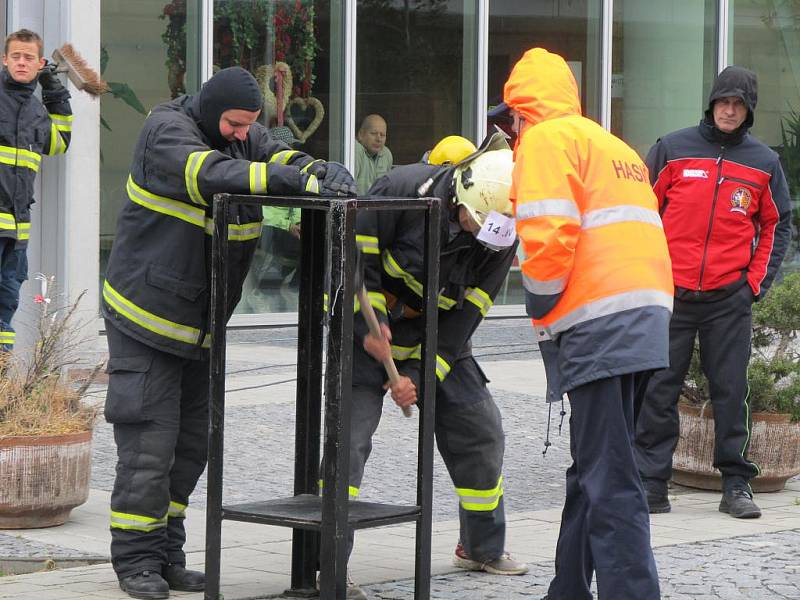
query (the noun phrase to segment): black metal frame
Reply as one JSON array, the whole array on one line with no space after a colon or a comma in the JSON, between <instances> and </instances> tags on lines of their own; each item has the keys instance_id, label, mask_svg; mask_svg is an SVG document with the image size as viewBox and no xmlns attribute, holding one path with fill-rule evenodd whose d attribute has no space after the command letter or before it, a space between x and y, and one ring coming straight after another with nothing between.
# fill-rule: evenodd
<instances>
[{"instance_id":1,"label":"black metal frame","mask_svg":"<svg viewBox=\"0 0 800 600\"><path fill-rule=\"evenodd\" d=\"M320 564L320 595L323 600L345 597L348 531L416 520L415 600L427 600L430 595L431 518L438 291L441 205L439 199L270 197L219 194L214 197L214 229L212 246L211 309L211 351L205 600L220 600L221 521L226 519L293 527L291 587L287 594L304 597L317 595L315 571ZM299 307L295 447L294 497L228 506L222 506L227 282L229 206L239 203L301 208L301 270ZM422 347L422 380L416 504L407 506L349 501L348 480L354 304L354 273L356 260L355 219L358 210L409 210L425 210L425 266L423 294L426 331ZM321 499L318 493L322 382L323 299L325 266L330 263L329 310L325 388L325 446L324 487Z\"/></svg>"}]
</instances>

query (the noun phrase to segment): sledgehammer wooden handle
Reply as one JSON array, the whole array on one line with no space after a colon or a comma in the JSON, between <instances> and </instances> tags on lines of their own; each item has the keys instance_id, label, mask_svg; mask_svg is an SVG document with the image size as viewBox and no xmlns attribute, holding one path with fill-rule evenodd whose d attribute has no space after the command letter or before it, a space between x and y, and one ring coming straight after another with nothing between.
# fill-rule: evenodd
<instances>
[{"instance_id":1,"label":"sledgehammer wooden handle","mask_svg":"<svg viewBox=\"0 0 800 600\"><path fill-rule=\"evenodd\" d=\"M373 308L369 300L365 287L362 285L358 288L357 293L362 312L367 323L370 333L378 339L383 339L383 334ZM395 364L391 356L383 361L383 365L389 378L391 384L399 383L400 377ZM405 406L401 408L405 417L412 417L412 411L410 407Z\"/></svg>"}]
</instances>

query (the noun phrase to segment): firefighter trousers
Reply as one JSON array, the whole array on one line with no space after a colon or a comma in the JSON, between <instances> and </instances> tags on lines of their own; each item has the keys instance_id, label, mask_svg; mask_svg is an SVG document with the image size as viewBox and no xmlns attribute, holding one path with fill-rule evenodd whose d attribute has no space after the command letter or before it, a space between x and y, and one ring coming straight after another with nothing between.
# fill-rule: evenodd
<instances>
[{"instance_id":1,"label":"firefighter trousers","mask_svg":"<svg viewBox=\"0 0 800 600\"><path fill-rule=\"evenodd\" d=\"M474 560L486 562L496 559L505 551L505 520L501 474L504 451L504 437L501 415L486 386L488 381L473 357L469 356L457 360L444 382L438 384L436 394L435 435L438 449L447 468L459 498L460 541L468 555ZM385 393L381 385L361 385L355 384L352 391L349 485L352 496L357 496L361 485L365 464L372 449L372 438L380 421ZM383 369L380 365L362 352L355 352L354 372L363 376L366 369Z\"/></svg>"},{"instance_id":2,"label":"firefighter trousers","mask_svg":"<svg viewBox=\"0 0 800 600\"><path fill-rule=\"evenodd\" d=\"M10 238L0 238L0 352L12 350L16 339L15 331L11 323L19 305L19 296L22 283L27 279L28 267L26 249L16 249L16 239Z\"/></svg>"},{"instance_id":3,"label":"firefighter trousers","mask_svg":"<svg viewBox=\"0 0 800 600\"><path fill-rule=\"evenodd\" d=\"M156 350L122 333L106 320L109 351L109 384L105 406L105 419L113 425L118 458L114 486L111 498L111 556L114 569L120 579L147 570L159 573L166 564L186 565L183 547L185 540L184 519L189 497L206 465L207 453L209 367L208 360L188 360Z\"/></svg>"},{"instance_id":4,"label":"firefighter trousers","mask_svg":"<svg viewBox=\"0 0 800 600\"><path fill-rule=\"evenodd\" d=\"M708 379L715 427L714 466L721 471L725 490L741 487L746 488L749 480L758 473L758 467L747 459L750 438L751 416L748 401L747 369L751 350L752 292L746 284L730 296L714 302L687 302L676 299L670 325L670 367L653 374L649 381L644 401L636 425L636 458L640 474L649 490L663 494L667 494L667 483L672 473L672 458L679 436L678 398L693 355L695 339L699 335L699 350L702 367Z\"/></svg>"},{"instance_id":5,"label":"firefighter trousers","mask_svg":"<svg viewBox=\"0 0 800 600\"><path fill-rule=\"evenodd\" d=\"M578 387L568 392L571 410L570 423L570 450L573 461L566 474L566 497L556 551L555 576L550 585L547 598L551 600L591 600L592 574L596 574L599 600L660 600L660 594L656 566L650 544L649 516L644 489L638 474L633 452L634 410L637 395L643 391L644 373L634 373L598 380Z\"/></svg>"}]
</instances>

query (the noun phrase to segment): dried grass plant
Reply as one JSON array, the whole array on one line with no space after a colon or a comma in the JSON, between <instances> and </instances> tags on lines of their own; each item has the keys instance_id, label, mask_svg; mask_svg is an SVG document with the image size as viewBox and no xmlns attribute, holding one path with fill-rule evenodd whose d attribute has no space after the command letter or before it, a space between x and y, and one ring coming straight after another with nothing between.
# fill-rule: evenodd
<instances>
[{"instance_id":1,"label":"dried grass plant","mask_svg":"<svg viewBox=\"0 0 800 600\"><path fill-rule=\"evenodd\" d=\"M80 363L82 338L79 332L83 324L76 322L78 306L85 293L81 293L74 302L61 304L52 300L49 294L55 295L57 300L63 300L59 294L54 294L54 278L38 274L34 277L41 282L41 293L35 297L39 312L36 319L37 335L35 344L29 357L24 357L15 352L0 353L0 436L28 436L65 434L91 430L98 410L84 404L83 399L89 387L105 363L97 364L84 380L72 381L67 378L67 369Z\"/></svg>"}]
</instances>

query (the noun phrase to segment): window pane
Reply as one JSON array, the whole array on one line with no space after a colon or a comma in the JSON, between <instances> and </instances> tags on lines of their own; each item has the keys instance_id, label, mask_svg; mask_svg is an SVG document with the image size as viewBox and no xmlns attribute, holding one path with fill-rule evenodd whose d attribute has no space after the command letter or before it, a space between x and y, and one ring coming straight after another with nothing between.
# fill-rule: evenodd
<instances>
[{"instance_id":1,"label":"window pane","mask_svg":"<svg viewBox=\"0 0 800 600\"><path fill-rule=\"evenodd\" d=\"M795 209L800 205L800 108L800 34L797 28L800 12L792 3L777 1L736 0L730 10L732 35L732 63L755 71L758 78L758 101L752 133L758 138L780 154ZM797 233L798 229L797 210L795 210L792 246L783 264L783 269L797 270L800 266Z\"/></svg>"},{"instance_id":2,"label":"window pane","mask_svg":"<svg viewBox=\"0 0 800 600\"><path fill-rule=\"evenodd\" d=\"M600 51L600 26L601 0L586 0L578 2L554 2L550 0L491 0L489 14L488 100L491 107L502 101L504 84L513 66L525 51L533 47L543 47L562 56L570 65L579 87L583 112L591 118L597 119L599 115ZM508 277L495 300L496 304L524 304L524 296L518 263L516 259ZM514 142L508 119L489 119L487 131L491 131L495 123L512 136L512 146Z\"/></svg>"},{"instance_id":3,"label":"window pane","mask_svg":"<svg viewBox=\"0 0 800 600\"><path fill-rule=\"evenodd\" d=\"M100 275L104 275L116 228L117 215L127 197L125 189L134 147L147 111L157 104L168 100L180 93L192 93L198 89L199 61L200 0L138 0L134 2L119 0L104 0L101 4L101 66L104 78L110 82L114 93L101 96L100 179Z\"/></svg>"},{"instance_id":4,"label":"window pane","mask_svg":"<svg viewBox=\"0 0 800 600\"><path fill-rule=\"evenodd\" d=\"M330 44L331 18L330 1L314 0L216 0L214 4L213 67L214 71L231 66L240 66L251 72L258 80L265 97L265 106L260 121L271 130L272 136L317 158L329 158L331 144L340 145L341 139L331 134ZM297 290L299 282L300 210L265 206L262 236L236 313L288 312L297 310Z\"/></svg>"},{"instance_id":5,"label":"window pane","mask_svg":"<svg viewBox=\"0 0 800 600\"><path fill-rule=\"evenodd\" d=\"M357 128L366 116L377 113L386 121L388 131L386 144L391 150L394 165L417 162L442 137L452 134L461 134L464 126L462 114L464 98L462 83L465 71L474 69L473 58L464 56L464 20L475 18L471 13L465 14L465 1L408 2L403 0L359 0L357 4L357 73L356 122Z\"/></svg>"},{"instance_id":6,"label":"window pane","mask_svg":"<svg viewBox=\"0 0 800 600\"><path fill-rule=\"evenodd\" d=\"M699 123L707 95L715 73L716 55L715 28L715 0L617 0L614 4L612 78L611 131L634 147L643 157L658 137L671 131Z\"/></svg>"}]
</instances>

